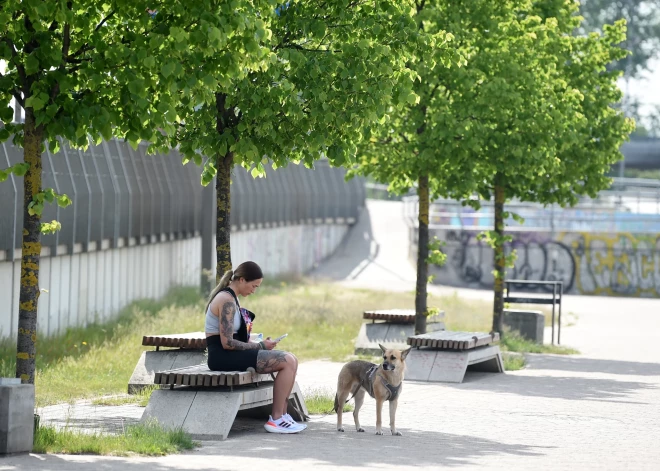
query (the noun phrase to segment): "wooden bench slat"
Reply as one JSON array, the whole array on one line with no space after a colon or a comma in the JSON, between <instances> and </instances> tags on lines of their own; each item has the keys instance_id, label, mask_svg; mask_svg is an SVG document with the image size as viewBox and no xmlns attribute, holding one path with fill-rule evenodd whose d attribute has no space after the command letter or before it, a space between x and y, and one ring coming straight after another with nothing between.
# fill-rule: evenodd
<instances>
[{"instance_id":1,"label":"wooden bench slat","mask_svg":"<svg viewBox=\"0 0 660 471\"><path fill-rule=\"evenodd\" d=\"M407 343L414 347L424 347L463 350L471 349L497 342L500 338L498 333L493 334L481 332L443 331L437 331L428 333L407 337Z\"/></svg>"},{"instance_id":2,"label":"wooden bench slat","mask_svg":"<svg viewBox=\"0 0 660 471\"><path fill-rule=\"evenodd\" d=\"M207 365L202 364L200 365L192 366L157 372L154 375L154 384L164 384L173 385L205 387L224 386L235 386L246 385L255 383L272 381L271 375L263 374L258 374L253 371L210 371Z\"/></svg>"},{"instance_id":3,"label":"wooden bench slat","mask_svg":"<svg viewBox=\"0 0 660 471\"><path fill-rule=\"evenodd\" d=\"M414 323L415 319L415 311L410 309L391 309L387 310L372 310L363 312L363 318L371 320L382 320L387 322L408 323ZM437 314L429 317L428 320L432 322L444 319L444 311L441 311Z\"/></svg>"},{"instance_id":4,"label":"wooden bench slat","mask_svg":"<svg viewBox=\"0 0 660 471\"><path fill-rule=\"evenodd\" d=\"M204 332L193 332L191 333L161 335L144 335L142 341L143 346L189 348L202 349L206 348L206 336Z\"/></svg>"}]
</instances>

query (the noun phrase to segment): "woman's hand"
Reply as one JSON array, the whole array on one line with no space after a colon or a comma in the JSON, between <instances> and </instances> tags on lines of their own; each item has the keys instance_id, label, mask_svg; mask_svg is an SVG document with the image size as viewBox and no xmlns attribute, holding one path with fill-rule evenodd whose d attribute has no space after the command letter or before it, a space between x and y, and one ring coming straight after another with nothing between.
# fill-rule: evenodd
<instances>
[{"instance_id":1,"label":"woman's hand","mask_svg":"<svg viewBox=\"0 0 660 471\"><path fill-rule=\"evenodd\" d=\"M263 342L266 350L272 350L277 346L278 342L272 340L271 337L267 337Z\"/></svg>"}]
</instances>

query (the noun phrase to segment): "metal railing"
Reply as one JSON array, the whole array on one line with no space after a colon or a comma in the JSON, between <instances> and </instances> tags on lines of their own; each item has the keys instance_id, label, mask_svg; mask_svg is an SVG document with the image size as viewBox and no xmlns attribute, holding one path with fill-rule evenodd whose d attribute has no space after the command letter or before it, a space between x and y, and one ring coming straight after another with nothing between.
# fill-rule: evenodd
<instances>
[{"instance_id":1,"label":"metal railing","mask_svg":"<svg viewBox=\"0 0 660 471\"><path fill-rule=\"evenodd\" d=\"M597 198L582 198L575 207L562 208L557 205L545 206L533 203L509 202L505 203L505 211L519 215L525 220L522 224L509 217L506 221L506 229L510 231L542 231L619 232L652 233L660 232L660 182L638 179L622 179L616 178L611 188L600 193ZM453 228L478 231L492 229L494 225L494 207L492 201L482 201L480 210L476 210L455 200L439 199L430 205L429 225L430 229ZM416 196L404 197L404 215L410 227L415 227L417 223L418 201Z\"/></svg>"},{"instance_id":2,"label":"metal railing","mask_svg":"<svg viewBox=\"0 0 660 471\"><path fill-rule=\"evenodd\" d=\"M42 245L55 254L60 250L70 253L85 251L90 247L107 248L192 237L201 231L201 218L214 218L214 211L204 215L200 177L201 169L191 163L185 166L181 165L181 156L175 149L166 154L148 155L144 145L135 150L123 141L114 139L82 150L74 149L63 142L60 151L54 155L47 151L43 154L43 186L68 195L73 204L65 209L53 204L44 206L42 221L58 220L63 228L59 232L42 236ZM269 172L266 178L253 179L245 169L237 166L233 171L231 191L232 210L230 222L234 230L297 224L351 223L356 220L365 198L364 179L358 178L345 182L345 169L331 168L326 161L319 161L312 170L296 164ZM13 260L15 250L21 247L23 216L23 181L12 174L8 180L0 184L0 259ZM0 149L0 167L7 167L22 161L22 150L6 141Z\"/></svg>"},{"instance_id":3,"label":"metal railing","mask_svg":"<svg viewBox=\"0 0 660 471\"><path fill-rule=\"evenodd\" d=\"M563 281L533 281L513 279L505 279L504 284L504 303L529 304L545 304L552 305L551 324L551 344L554 345L555 333L555 310L558 306L557 333L557 344L561 345L561 321L562 305L563 285ZM511 291L518 291L529 292L530 290L537 293L535 295L527 296L512 296ZM539 287L544 288L539 294L538 290ZM551 287L552 291L548 291Z\"/></svg>"}]
</instances>

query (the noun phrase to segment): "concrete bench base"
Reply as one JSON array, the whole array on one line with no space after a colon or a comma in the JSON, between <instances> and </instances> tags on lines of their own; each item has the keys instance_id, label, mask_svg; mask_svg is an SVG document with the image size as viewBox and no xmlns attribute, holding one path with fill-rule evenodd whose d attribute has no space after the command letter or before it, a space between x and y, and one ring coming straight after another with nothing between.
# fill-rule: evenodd
<instances>
[{"instance_id":1,"label":"concrete bench base","mask_svg":"<svg viewBox=\"0 0 660 471\"><path fill-rule=\"evenodd\" d=\"M169 428L181 428L197 440L225 440L228 436L238 412L244 410L249 411L248 415L266 420L270 413L273 400L273 383L261 383L258 387L251 385L235 387L233 391L223 388L178 387L170 390L166 389L154 391L140 421L156 420L162 425ZM295 420L304 420L297 411L307 416L308 412L300 388L296 382L290 396L288 411Z\"/></svg>"},{"instance_id":2,"label":"concrete bench base","mask_svg":"<svg viewBox=\"0 0 660 471\"><path fill-rule=\"evenodd\" d=\"M128 394L134 394L147 387L153 387L155 372L168 370L207 363L207 359L203 350L177 349L171 350L149 351L143 351L131 377L128 384Z\"/></svg>"},{"instance_id":3,"label":"concrete bench base","mask_svg":"<svg viewBox=\"0 0 660 471\"><path fill-rule=\"evenodd\" d=\"M379 323L364 323L361 327L355 345L355 354L378 355L382 353L378 345L379 343L388 348L407 349L407 338L414 335L414 325L407 323L377 322ZM431 332L444 330L445 326L444 322L427 323L427 331Z\"/></svg>"},{"instance_id":4,"label":"concrete bench base","mask_svg":"<svg viewBox=\"0 0 660 471\"><path fill-rule=\"evenodd\" d=\"M406 358L406 368L405 379L415 381L461 383L468 368L472 371L481 371L497 373L504 373L504 367L499 347L498 345L489 345L472 349L459 351L441 350L430 348L413 348Z\"/></svg>"}]
</instances>

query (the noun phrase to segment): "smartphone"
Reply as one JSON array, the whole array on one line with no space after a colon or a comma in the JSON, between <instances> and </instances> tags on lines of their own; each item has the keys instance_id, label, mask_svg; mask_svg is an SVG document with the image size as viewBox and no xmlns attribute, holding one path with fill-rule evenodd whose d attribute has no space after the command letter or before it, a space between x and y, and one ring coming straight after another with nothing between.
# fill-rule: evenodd
<instances>
[{"instance_id":1,"label":"smartphone","mask_svg":"<svg viewBox=\"0 0 660 471\"><path fill-rule=\"evenodd\" d=\"M288 333L286 333L281 336L273 340L276 342L279 342L280 341L288 336Z\"/></svg>"}]
</instances>

